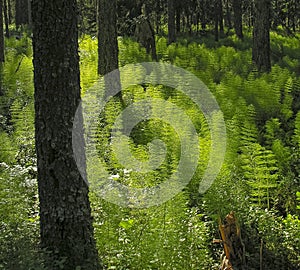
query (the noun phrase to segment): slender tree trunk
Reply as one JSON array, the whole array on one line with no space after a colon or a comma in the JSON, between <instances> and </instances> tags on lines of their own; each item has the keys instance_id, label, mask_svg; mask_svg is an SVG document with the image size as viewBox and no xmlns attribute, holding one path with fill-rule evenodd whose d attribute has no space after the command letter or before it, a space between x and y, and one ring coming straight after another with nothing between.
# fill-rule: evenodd
<instances>
[{"instance_id":1,"label":"slender tree trunk","mask_svg":"<svg viewBox=\"0 0 300 270\"><path fill-rule=\"evenodd\" d=\"M99 270L98 257L93 234L91 211L88 196L88 186L79 172L73 156L72 141L72 132L74 115L80 103L80 89L78 45L77 12L76 0L32 0L33 26L33 52L35 99L35 140L37 156L40 211L41 248L46 250L46 269L57 270L61 268L58 262L63 263L63 270L74 270L79 268L83 270ZM81 142L83 140L82 123L76 123L81 131L76 134ZM84 156L83 142L82 151Z\"/></svg>"},{"instance_id":2,"label":"slender tree trunk","mask_svg":"<svg viewBox=\"0 0 300 270\"><path fill-rule=\"evenodd\" d=\"M160 2L161 1L156 1L156 10L155 15L156 13L155 20L155 26L157 36L159 33L160 35L160 28L161 14L160 9L161 11Z\"/></svg>"},{"instance_id":3,"label":"slender tree trunk","mask_svg":"<svg viewBox=\"0 0 300 270\"><path fill-rule=\"evenodd\" d=\"M3 0L0 0L0 64L1 66L4 61L5 61L4 48L5 45L4 40L3 17ZM2 67L0 71L2 72Z\"/></svg>"},{"instance_id":4,"label":"slender tree trunk","mask_svg":"<svg viewBox=\"0 0 300 270\"><path fill-rule=\"evenodd\" d=\"M118 49L117 30L116 26L117 22L116 0L110 0L112 1L104 0L99 0L98 3L98 74L104 75L118 68Z\"/></svg>"},{"instance_id":5,"label":"slender tree trunk","mask_svg":"<svg viewBox=\"0 0 300 270\"><path fill-rule=\"evenodd\" d=\"M203 31L204 29L205 31L207 22L206 15L206 10L205 5L202 0L199 5L200 5L201 14L200 15L201 27Z\"/></svg>"},{"instance_id":6,"label":"slender tree trunk","mask_svg":"<svg viewBox=\"0 0 300 270\"><path fill-rule=\"evenodd\" d=\"M271 70L270 53L270 10L271 0L255 0L254 11L254 19L253 38L253 42L252 59L254 63L257 67L259 71L264 71L268 72Z\"/></svg>"},{"instance_id":7,"label":"slender tree trunk","mask_svg":"<svg viewBox=\"0 0 300 270\"><path fill-rule=\"evenodd\" d=\"M7 0L4 0L3 10L4 12L5 28L5 35L8 39L10 35L9 30L9 20L8 15L7 4Z\"/></svg>"},{"instance_id":8,"label":"slender tree trunk","mask_svg":"<svg viewBox=\"0 0 300 270\"><path fill-rule=\"evenodd\" d=\"M228 29L232 29L231 14L231 12L229 2L231 0L226 0L226 27L227 25Z\"/></svg>"},{"instance_id":9,"label":"slender tree trunk","mask_svg":"<svg viewBox=\"0 0 300 270\"><path fill-rule=\"evenodd\" d=\"M219 0L214 0L215 6L214 16L215 15L214 21L215 25L214 30L215 37L215 41L218 41L219 39L219 22L220 18L219 20L220 11L219 2L220 4Z\"/></svg>"},{"instance_id":10,"label":"slender tree trunk","mask_svg":"<svg viewBox=\"0 0 300 270\"><path fill-rule=\"evenodd\" d=\"M181 10L179 4L176 9L176 34L179 34L181 30Z\"/></svg>"},{"instance_id":11,"label":"slender tree trunk","mask_svg":"<svg viewBox=\"0 0 300 270\"><path fill-rule=\"evenodd\" d=\"M233 4L234 18L234 24L235 32L237 36L239 39L243 39L242 19L242 0L233 0Z\"/></svg>"},{"instance_id":12,"label":"slender tree trunk","mask_svg":"<svg viewBox=\"0 0 300 270\"><path fill-rule=\"evenodd\" d=\"M112 1L104 0L98 0L98 75L105 75L110 72L118 69L118 56L117 21L117 0L110 0ZM118 97L122 106L125 107L125 105L122 96L121 89L120 74L116 72L116 79L114 87L120 89L116 96ZM105 90L109 91L110 89Z\"/></svg>"},{"instance_id":13,"label":"slender tree trunk","mask_svg":"<svg viewBox=\"0 0 300 270\"><path fill-rule=\"evenodd\" d=\"M11 4L11 0L7 0L8 14L8 21L10 25L12 22L12 15Z\"/></svg>"},{"instance_id":14,"label":"slender tree trunk","mask_svg":"<svg viewBox=\"0 0 300 270\"><path fill-rule=\"evenodd\" d=\"M175 26L175 13L174 0L168 0L168 44L170 44L176 41Z\"/></svg>"},{"instance_id":15,"label":"slender tree trunk","mask_svg":"<svg viewBox=\"0 0 300 270\"><path fill-rule=\"evenodd\" d=\"M224 33L224 22L223 9L223 5L222 0L219 0L218 6L219 10L219 20L220 34L223 35Z\"/></svg>"}]
</instances>

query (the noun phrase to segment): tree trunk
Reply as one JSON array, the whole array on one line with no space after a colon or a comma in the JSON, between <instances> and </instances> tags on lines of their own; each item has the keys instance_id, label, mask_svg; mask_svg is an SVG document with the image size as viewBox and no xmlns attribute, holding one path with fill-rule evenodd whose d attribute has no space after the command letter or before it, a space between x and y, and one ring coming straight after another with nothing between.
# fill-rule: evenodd
<instances>
[{"instance_id":1,"label":"tree trunk","mask_svg":"<svg viewBox=\"0 0 300 270\"><path fill-rule=\"evenodd\" d=\"M219 39L219 21L220 9L219 2L220 4L219 0L214 0L215 5L214 16L215 16L214 21L215 25L214 30L215 37L215 41L218 41Z\"/></svg>"},{"instance_id":2,"label":"tree trunk","mask_svg":"<svg viewBox=\"0 0 300 270\"><path fill-rule=\"evenodd\" d=\"M181 30L181 9L179 5L178 5L176 9L176 34L179 34Z\"/></svg>"},{"instance_id":3,"label":"tree trunk","mask_svg":"<svg viewBox=\"0 0 300 270\"><path fill-rule=\"evenodd\" d=\"M16 0L15 3L15 11L16 27L19 28L20 26L28 24L28 17L29 19L28 12L28 0Z\"/></svg>"},{"instance_id":4,"label":"tree trunk","mask_svg":"<svg viewBox=\"0 0 300 270\"><path fill-rule=\"evenodd\" d=\"M77 11L76 0L32 0L34 85L35 89L35 140L37 156L39 197L40 205L40 218L41 246L46 252L45 263L48 269L55 270L61 269L59 263L63 264L65 270L74 270L78 268L86 270L99 270L98 256L93 235L91 211L88 196L88 186L82 177L73 158L72 137L73 119L80 100L80 81L78 47ZM83 141L83 132L76 134ZM82 130L82 123L77 123Z\"/></svg>"},{"instance_id":5,"label":"tree trunk","mask_svg":"<svg viewBox=\"0 0 300 270\"><path fill-rule=\"evenodd\" d=\"M28 9L27 13L28 19L27 17L29 27L32 27L32 17L31 4L31 0L27 0L27 9Z\"/></svg>"},{"instance_id":6,"label":"tree trunk","mask_svg":"<svg viewBox=\"0 0 300 270\"><path fill-rule=\"evenodd\" d=\"M224 22L223 9L223 5L222 0L219 0L218 6L219 10L219 18L220 34L223 35L224 33Z\"/></svg>"},{"instance_id":7,"label":"tree trunk","mask_svg":"<svg viewBox=\"0 0 300 270\"><path fill-rule=\"evenodd\" d=\"M174 0L168 0L168 44L170 44L176 41L175 26L175 11Z\"/></svg>"},{"instance_id":8,"label":"tree trunk","mask_svg":"<svg viewBox=\"0 0 300 270\"><path fill-rule=\"evenodd\" d=\"M237 36L239 39L243 39L242 19L242 0L233 0L233 4L234 18L234 24L235 32Z\"/></svg>"},{"instance_id":9,"label":"tree trunk","mask_svg":"<svg viewBox=\"0 0 300 270\"><path fill-rule=\"evenodd\" d=\"M231 14L231 12L229 2L231 0L226 0L226 27L227 25L228 29L232 29Z\"/></svg>"},{"instance_id":10,"label":"tree trunk","mask_svg":"<svg viewBox=\"0 0 300 270\"><path fill-rule=\"evenodd\" d=\"M201 25L201 29L204 30L206 29L207 19L206 12L207 14L206 10L206 6L204 2L202 0L199 5L201 11L199 12L201 13L200 16Z\"/></svg>"},{"instance_id":11,"label":"tree trunk","mask_svg":"<svg viewBox=\"0 0 300 270\"><path fill-rule=\"evenodd\" d=\"M264 72L264 71L268 72L271 70L270 53L270 4L271 4L270 0L255 0L254 11L254 17L253 38L253 42L252 59L255 65L257 66L258 70Z\"/></svg>"},{"instance_id":12,"label":"tree trunk","mask_svg":"<svg viewBox=\"0 0 300 270\"><path fill-rule=\"evenodd\" d=\"M5 61L4 48L5 45L4 40L3 17L3 0L0 0L0 63L3 63ZM2 67L0 71L2 72Z\"/></svg>"},{"instance_id":13,"label":"tree trunk","mask_svg":"<svg viewBox=\"0 0 300 270\"><path fill-rule=\"evenodd\" d=\"M117 0L106 1L108 0L99 0L98 3L98 74L104 75L118 68L118 50L117 29L116 24L117 26Z\"/></svg>"},{"instance_id":14,"label":"tree trunk","mask_svg":"<svg viewBox=\"0 0 300 270\"><path fill-rule=\"evenodd\" d=\"M8 21L10 25L12 22L12 15L11 4L11 0L7 0L8 14Z\"/></svg>"},{"instance_id":15,"label":"tree trunk","mask_svg":"<svg viewBox=\"0 0 300 270\"><path fill-rule=\"evenodd\" d=\"M5 35L8 39L10 35L9 30L9 20L7 6L7 0L4 0L3 10L5 23Z\"/></svg>"}]
</instances>

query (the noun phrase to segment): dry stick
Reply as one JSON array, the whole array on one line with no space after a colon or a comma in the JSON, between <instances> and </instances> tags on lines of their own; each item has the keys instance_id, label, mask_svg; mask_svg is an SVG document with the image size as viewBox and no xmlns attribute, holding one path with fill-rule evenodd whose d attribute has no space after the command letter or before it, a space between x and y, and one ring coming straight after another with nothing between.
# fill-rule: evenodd
<instances>
[{"instance_id":1,"label":"dry stick","mask_svg":"<svg viewBox=\"0 0 300 270\"><path fill-rule=\"evenodd\" d=\"M15 73L17 73L20 68L22 62L24 58L24 55L22 55L22 57L19 63L17 69L16 67Z\"/></svg>"}]
</instances>

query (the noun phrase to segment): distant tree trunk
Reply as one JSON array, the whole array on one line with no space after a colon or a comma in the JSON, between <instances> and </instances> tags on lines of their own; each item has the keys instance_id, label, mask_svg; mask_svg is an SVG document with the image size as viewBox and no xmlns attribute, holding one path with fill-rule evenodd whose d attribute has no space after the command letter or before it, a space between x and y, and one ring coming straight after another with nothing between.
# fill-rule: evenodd
<instances>
[{"instance_id":1,"label":"distant tree trunk","mask_svg":"<svg viewBox=\"0 0 300 270\"><path fill-rule=\"evenodd\" d=\"M118 69L118 54L117 15L117 0L98 0L98 75L104 75L117 69ZM117 75L114 87L117 87L119 92L116 96L118 97L120 101L122 106L125 107L124 102L122 97L121 88L120 75L117 71Z\"/></svg>"},{"instance_id":2,"label":"distant tree trunk","mask_svg":"<svg viewBox=\"0 0 300 270\"><path fill-rule=\"evenodd\" d=\"M271 70L270 53L270 8L271 0L255 0L254 11L254 17L253 38L253 42L252 59L254 63L257 67L259 71L264 71L268 72Z\"/></svg>"},{"instance_id":3,"label":"distant tree trunk","mask_svg":"<svg viewBox=\"0 0 300 270\"><path fill-rule=\"evenodd\" d=\"M168 0L168 44L170 44L176 41L175 26L175 11L174 0Z\"/></svg>"},{"instance_id":4,"label":"distant tree trunk","mask_svg":"<svg viewBox=\"0 0 300 270\"><path fill-rule=\"evenodd\" d=\"M231 14L229 2L231 0L226 0L226 24L228 28L228 29L232 29Z\"/></svg>"},{"instance_id":5,"label":"distant tree trunk","mask_svg":"<svg viewBox=\"0 0 300 270\"><path fill-rule=\"evenodd\" d=\"M160 34L160 26L161 22L160 24L161 18L161 5L160 1L156 1L155 4L156 2L156 8L155 15L156 13L155 20L155 24L156 34Z\"/></svg>"},{"instance_id":6,"label":"distant tree trunk","mask_svg":"<svg viewBox=\"0 0 300 270\"><path fill-rule=\"evenodd\" d=\"M201 29L204 30L206 29L207 20L206 13L206 6L204 2L202 1L200 1L199 5L200 11L200 15Z\"/></svg>"},{"instance_id":7,"label":"distant tree trunk","mask_svg":"<svg viewBox=\"0 0 300 270\"><path fill-rule=\"evenodd\" d=\"M28 0L15 0L15 13L16 25L18 29L20 26L28 24L28 17L29 19L28 12Z\"/></svg>"},{"instance_id":8,"label":"distant tree trunk","mask_svg":"<svg viewBox=\"0 0 300 270\"><path fill-rule=\"evenodd\" d=\"M41 246L45 251L45 262L47 269L56 270L62 269L60 264L62 263L65 270L74 270L79 268L83 270L99 270L98 256L93 235L93 230L91 212L88 196L88 185L83 179L73 158L72 137L73 121L75 113L80 103L80 80L78 46L77 11L76 0L32 0L33 26L33 52L35 99L35 141L37 156L39 199L40 203L40 218ZM80 131L76 136L83 142L82 123L75 123ZM84 156L84 149L82 143L82 151Z\"/></svg>"},{"instance_id":9,"label":"distant tree trunk","mask_svg":"<svg viewBox=\"0 0 300 270\"><path fill-rule=\"evenodd\" d=\"M9 22L8 13L7 6L7 2L8 1L4 0L3 10L4 12L5 28L5 35L8 39L10 35L9 30Z\"/></svg>"},{"instance_id":10,"label":"distant tree trunk","mask_svg":"<svg viewBox=\"0 0 300 270\"><path fill-rule=\"evenodd\" d=\"M176 7L176 34L179 34L181 30L181 9L179 5Z\"/></svg>"},{"instance_id":11,"label":"distant tree trunk","mask_svg":"<svg viewBox=\"0 0 300 270\"><path fill-rule=\"evenodd\" d=\"M214 16L215 17L214 20L215 25L214 30L215 37L215 41L218 41L219 39L219 28L220 12L220 1L218 0L214 0L215 5Z\"/></svg>"},{"instance_id":12,"label":"distant tree trunk","mask_svg":"<svg viewBox=\"0 0 300 270\"><path fill-rule=\"evenodd\" d=\"M0 0L0 63L3 63L5 61L4 48L4 38L3 15L3 0ZM2 70L0 70L1 72L2 74Z\"/></svg>"},{"instance_id":13,"label":"distant tree trunk","mask_svg":"<svg viewBox=\"0 0 300 270\"><path fill-rule=\"evenodd\" d=\"M223 9L223 5L222 0L219 0L218 6L219 10L219 18L220 34L223 35L224 33L224 22Z\"/></svg>"},{"instance_id":14,"label":"distant tree trunk","mask_svg":"<svg viewBox=\"0 0 300 270\"><path fill-rule=\"evenodd\" d=\"M242 19L242 0L233 0L233 4L234 18L234 24L235 32L237 36L239 39L243 39Z\"/></svg>"},{"instance_id":15,"label":"distant tree trunk","mask_svg":"<svg viewBox=\"0 0 300 270\"><path fill-rule=\"evenodd\" d=\"M109 0L98 0L98 74L104 75L118 68L118 51L117 28L117 1L115 0L107 1Z\"/></svg>"},{"instance_id":16,"label":"distant tree trunk","mask_svg":"<svg viewBox=\"0 0 300 270\"><path fill-rule=\"evenodd\" d=\"M8 21L10 25L12 22L12 15L11 4L11 0L7 0L8 14Z\"/></svg>"}]
</instances>

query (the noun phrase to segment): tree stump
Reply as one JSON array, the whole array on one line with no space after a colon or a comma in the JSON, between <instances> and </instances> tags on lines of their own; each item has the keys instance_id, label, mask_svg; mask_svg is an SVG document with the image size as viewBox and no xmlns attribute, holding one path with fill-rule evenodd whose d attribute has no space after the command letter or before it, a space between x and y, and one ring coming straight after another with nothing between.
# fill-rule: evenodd
<instances>
[{"instance_id":1,"label":"tree stump","mask_svg":"<svg viewBox=\"0 0 300 270\"><path fill-rule=\"evenodd\" d=\"M223 258L221 265L220 270L233 270L244 269L245 263L244 253L245 248L241 238L240 226L239 228L237 221L233 211L224 218L223 222L219 221L219 229L221 236L225 255Z\"/></svg>"}]
</instances>

